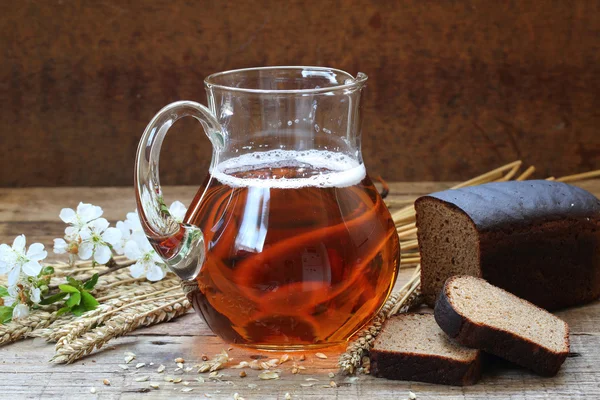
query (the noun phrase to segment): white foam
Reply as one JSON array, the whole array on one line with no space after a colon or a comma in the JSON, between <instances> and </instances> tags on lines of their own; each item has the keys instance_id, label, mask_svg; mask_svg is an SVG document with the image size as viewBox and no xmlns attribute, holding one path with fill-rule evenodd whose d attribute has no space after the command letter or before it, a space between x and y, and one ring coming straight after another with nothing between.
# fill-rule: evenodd
<instances>
[{"instance_id":1,"label":"white foam","mask_svg":"<svg viewBox=\"0 0 600 400\"><path fill-rule=\"evenodd\" d=\"M364 164L345 154L328 151L314 150L301 151L281 150L273 150L265 152L256 152L229 159L219 164L211 170L211 175L225 185L233 187L252 187L290 189L306 187L346 187L358 184L366 175ZM308 177L288 179L283 177L264 179L235 177L232 173L251 170L258 168L296 166L300 164L307 164L309 168L324 169L328 171Z\"/></svg>"}]
</instances>

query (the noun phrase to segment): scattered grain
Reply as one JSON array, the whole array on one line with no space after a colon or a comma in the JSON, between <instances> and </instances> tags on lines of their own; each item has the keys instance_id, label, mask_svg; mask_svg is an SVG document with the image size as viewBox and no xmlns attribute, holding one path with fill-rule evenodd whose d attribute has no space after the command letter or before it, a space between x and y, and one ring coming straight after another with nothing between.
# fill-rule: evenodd
<instances>
[{"instance_id":1,"label":"scattered grain","mask_svg":"<svg viewBox=\"0 0 600 400\"><path fill-rule=\"evenodd\" d=\"M93 394L95 394L97 392L95 387L91 387L90 389L90 393Z\"/></svg>"},{"instance_id":2,"label":"scattered grain","mask_svg":"<svg viewBox=\"0 0 600 400\"><path fill-rule=\"evenodd\" d=\"M200 383L204 383L205 381L203 377L199 377L195 379Z\"/></svg>"},{"instance_id":3,"label":"scattered grain","mask_svg":"<svg viewBox=\"0 0 600 400\"><path fill-rule=\"evenodd\" d=\"M289 356L288 354L284 354L284 356L283 354L279 360L279 364L282 364L289 360Z\"/></svg>"},{"instance_id":4,"label":"scattered grain","mask_svg":"<svg viewBox=\"0 0 600 400\"><path fill-rule=\"evenodd\" d=\"M336 382L332 380L331 382L330 380L329 386L333 388L336 388L337 386Z\"/></svg>"},{"instance_id":5,"label":"scattered grain","mask_svg":"<svg viewBox=\"0 0 600 400\"><path fill-rule=\"evenodd\" d=\"M245 371L240 371L239 376L242 378L246 377L247 375Z\"/></svg>"},{"instance_id":6,"label":"scattered grain","mask_svg":"<svg viewBox=\"0 0 600 400\"><path fill-rule=\"evenodd\" d=\"M417 399L417 398L416 394L411 391L409 391L409 399L413 400Z\"/></svg>"},{"instance_id":7,"label":"scattered grain","mask_svg":"<svg viewBox=\"0 0 600 400\"><path fill-rule=\"evenodd\" d=\"M289 394L291 393L285 393L284 399L287 400L291 400L292 398L293 397Z\"/></svg>"},{"instance_id":8,"label":"scattered grain","mask_svg":"<svg viewBox=\"0 0 600 400\"><path fill-rule=\"evenodd\" d=\"M185 360L183 358L179 357L174 360L175 362L175 363L179 364L177 363L185 363Z\"/></svg>"},{"instance_id":9,"label":"scattered grain","mask_svg":"<svg viewBox=\"0 0 600 400\"><path fill-rule=\"evenodd\" d=\"M334 378L335 377L335 373L331 372L330 371L328 375L330 379L331 378Z\"/></svg>"},{"instance_id":10,"label":"scattered grain","mask_svg":"<svg viewBox=\"0 0 600 400\"><path fill-rule=\"evenodd\" d=\"M279 379L279 374L275 372L271 371L266 371L259 374L258 377L263 380Z\"/></svg>"},{"instance_id":11,"label":"scattered grain","mask_svg":"<svg viewBox=\"0 0 600 400\"><path fill-rule=\"evenodd\" d=\"M124 370L128 370L130 368L126 365L121 364L117 365L122 369Z\"/></svg>"},{"instance_id":12,"label":"scattered grain","mask_svg":"<svg viewBox=\"0 0 600 400\"><path fill-rule=\"evenodd\" d=\"M148 381L149 377L150 376L143 376L135 378L135 381L138 382L143 382Z\"/></svg>"},{"instance_id":13,"label":"scattered grain","mask_svg":"<svg viewBox=\"0 0 600 400\"><path fill-rule=\"evenodd\" d=\"M179 369L183 369L184 368L183 363L178 363L176 364Z\"/></svg>"},{"instance_id":14,"label":"scattered grain","mask_svg":"<svg viewBox=\"0 0 600 400\"><path fill-rule=\"evenodd\" d=\"M108 379L104 379L103 382L104 385L109 386L111 385L110 381Z\"/></svg>"},{"instance_id":15,"label":"scattered grain","mask_svg":"<svg viewBox=\"0 0 600 400\"><path fill-rule=\"evenodd\" d=\"M137 369L144 367L146 364L144 363L137 363L135 367Z\"/></svg>"},{"instance_id":16,"label":"scattered grain","mask_svg":"<svg viewBox=\"0 0 600 400\"><path fill-rule=\"evenodd\" d=\"M173 378L169 376L165 376L163 379L164 381L169 382L173 382Z\"/></svg>"},{"instance_id":17,"label":"scattered grain","mask_svg":"<svg viewBox=\"0 0 600 400\"><path fill-rule=\"evenodd\" d=\"M201 358L203 362L204 361L208 361L209 357L205 354L202 354Z\"/></svg>"},{"instance_id":18,"label":"scattered grain","mask_svg":"<svg viewBox=\"0 0 600 400\"><path fill-rule=\"evenodd\" d=\"M305 358L305 354L302 354L299 359L301 361L305 361L306 357Z\"/></svg>"},{"instance_id":19,"label":"scattered grain","mask_svg":"<svg viewBox=\"0 0 600 400\"><path fill-rule=\"evenodd\" d=\"M190 384L190 382L189 381L185 381L181 383L185 386L189 386Z\"/></svg>"},{"instance_id":20,"label":"scattered grain","mask_svg":"<svg viewBox=\"0 0 600 400\"><path fill-rule=\"evenodd\" d=\"M178 378L173 379L173 383L177 384L178 383L182 382L182 378L180 377L176 377Z\"/></svg>"},{"instance_id":21,"label":"scattered grain","mask_svg":"<svg viewBox=\"0 0 600 400\"><path fill-rule=\"evenodd\" d=\"M157 372L160 373L164 372L166 368L165 366L161 364L157 369Z\"/></svg>"},{"instance_id":22,"label":"scattered grain","mask_svg":"<svg viewBox=\"0 0 600 400\"><path fill-rule=\"evenodd\" d=\"M124 359L125 363L128 364L136 358L133 356L125 356Z\"/></svg>"},{"instance_id":23,"label":"scattered grain","mask_svg":"<svg viewBox=\"0 0 600 400\"><path fill-rule=\"evenodd\" d=\"M192 388L183 388L182 387L181 392L190 392L194 389Z\"/></svg>"},{"instance_id":24,"label":"scattered grain","mask_svg":"<svg viewBox=\"0 0 600 400\"><path fill-rule=\"evenodd\" d=\"M152 382L149 384L151 388L155 389L159 389L159 387L160 387L158 383Z\"/></svg>"},{"instance_id":25,"label":"scattered grain","mask_svg":"<svg viewBox=\"0 0 600 400\"><path fill-rule=\"evenodd\" d=\"M315 356L318 358L322 359L326 359L328 358L325 354L318 352L320 353L316 353Z\"/></svg>"}]
</instances>

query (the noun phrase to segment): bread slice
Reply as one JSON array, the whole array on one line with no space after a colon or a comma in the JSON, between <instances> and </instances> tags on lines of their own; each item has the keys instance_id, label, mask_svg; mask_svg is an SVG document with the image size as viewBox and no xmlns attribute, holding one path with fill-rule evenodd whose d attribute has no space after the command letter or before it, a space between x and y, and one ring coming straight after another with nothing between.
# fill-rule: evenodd
<instances>
[{"instance_id":1,"label":"bread slice","mask_svg":"<svg viewBox=\"0 0 600 400\"><path fill-rule=\"evenodd\" d=\"M552 376L556 374L569 353L569 328L565 322L548 312L504 290L494 286L482 279L470 276L453 276L446 281L435 307L434 315L439 326L447 335L466 346L483 350L530 369L541 375Z\"/></svg>"},{"instance_id":2,"label":"bread slice","mask_svg":"<svg viewBox=\"0 0 600 400\"><path fill-rule=\"evenodd\" d=\"M371 366L371 374L389 379L418 381L460 386L474 384L479 380L481 373L481 358L479 350L467 348L450 339L436 324L433 314L418 314L411 313L394 316L386 321L370 352Z\"/></svg>"}]
</instances>

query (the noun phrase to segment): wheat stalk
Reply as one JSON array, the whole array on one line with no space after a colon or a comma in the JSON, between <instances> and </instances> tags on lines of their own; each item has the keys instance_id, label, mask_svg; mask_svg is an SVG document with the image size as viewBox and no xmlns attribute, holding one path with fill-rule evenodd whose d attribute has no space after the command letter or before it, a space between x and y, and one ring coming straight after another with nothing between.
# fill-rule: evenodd
<instances>
[{"instance_id":1,"label":"wheat stalk","mask_svg":"<svg viewBox=\"0 0 600 400\"><path fill-rule=\"evenodd\" d=\"M164 300L155 301L150 304L145 304L132 307L125 312L117 315L106 321L104 325L96 328L73 341L69 342L58 342L56 346L56 351L54 356L50 361L54 363L71 363L84 356L91 353L95 349L99 349L110 340L124 335L142 326L146 326L170 320L185 313L190 307L189 301L184 297L179 298L165 303Z\"/></svg>"},{"instance_id":2,"label":"wheat stalk","mask_svg":"<svg viewBox=\"0 0 600 400\"><path fill-rule=\"evenodd\" d=\"M27 317L16 320L0 326L0 346L17 341L25 337L26 335L35 330L47 327L59 317L56 311L58 307L56 306L46 306L42 308L31 312Z\"/></svg>"}]
</instances>

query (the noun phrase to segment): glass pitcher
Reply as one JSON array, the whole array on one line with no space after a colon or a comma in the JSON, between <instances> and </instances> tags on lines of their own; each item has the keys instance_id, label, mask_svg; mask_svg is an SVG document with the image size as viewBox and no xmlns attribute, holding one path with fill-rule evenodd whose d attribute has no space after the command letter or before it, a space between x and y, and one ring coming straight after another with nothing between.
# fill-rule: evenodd
<instances>
[{"instance_id":1,"label":"glass pitcher","mask_svg":"<svg viewBox=\"0 0 600 400\"><path fill-rule=\"evenodd\" d=\"M356 78L341 70L318 67L265 67L222 72L211 75L205 81L209 107L190 101L179 101L164 107L150 122L141 139L136 158L135 185L139 215L147 237L168 266L182 279L191 303L213 331L227 342L264 349L289 350L334 345L346 340L375 316L387 298L394 284L399 266L399 241L390 214L365 170L360 149L361 93L368 77L360 72ZM189 207L183 223L174 221L162 199L158 167L160 147L167 132L174 122L185 116L193 116L201 123L213 146L212 162L206 179Z\"/></svg>"}]
</instances>

